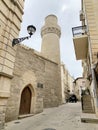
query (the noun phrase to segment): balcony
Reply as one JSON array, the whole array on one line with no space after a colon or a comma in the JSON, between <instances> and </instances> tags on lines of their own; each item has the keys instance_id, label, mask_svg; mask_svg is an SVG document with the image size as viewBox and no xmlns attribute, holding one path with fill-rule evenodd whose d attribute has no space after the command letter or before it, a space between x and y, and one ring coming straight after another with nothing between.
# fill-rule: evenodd
<instances>
[{"instance_id":1,"label":"balcony","mask_svg":"<svg viewBox=\"0 0 98 130\"><path fill-rule=\"evenodd\" d=\"M87 30L86 26L80 26L72 28L73 37L74 47L77 61L78 60L82 60L87 58L88 44L88 39Z\"/></svg>"}]
</instances>

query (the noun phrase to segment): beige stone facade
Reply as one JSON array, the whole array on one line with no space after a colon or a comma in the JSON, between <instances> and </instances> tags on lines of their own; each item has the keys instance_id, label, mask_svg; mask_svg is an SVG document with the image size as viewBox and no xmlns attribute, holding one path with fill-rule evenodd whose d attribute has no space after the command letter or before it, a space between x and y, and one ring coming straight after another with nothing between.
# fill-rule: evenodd
<instances>
[{"instance_id":1,"label":"beige stone facade","mask_svg":"<svg viewBox=\"0 0 98 130\"><path fill-rule=\"evenodd\" d=\"M83 77L89 79L90 83L89 89L90 89L91 100L95 101L93 106L95 110L96 115L98 115L98 90L97 88L98 84L97 79L98 81L98 70L95 68L97 68L98 56L98 16L97 18L98 12L98 1L94 0L82 0L81 3L80 20L81 22L82 20L82 26L80 27L73 28L73 35L74 45L75 49L76 57L78 60L82 60L83 73ZM76 30L80 31L77 34Z\"/></svg>"},{"instance_id":2,"label":"beige stone facade","mask_svg":"<svg viewBox=\"0 0 98 130\"><path fill-rule=\"evenodd\" d=\"M16 0L18 1L12 0L0 0L0 129L4 126L5 118L5 113L7 100L10 95L10 92L11 80L13 77L13 71L15 59L16 50L16 46L15 48L12 48L12 40L14 37L18 37L18 36L20 29L20 24L22 21L23 9L24 1L22 0Z\"/></svg>"},{"instance_id":3,"label":"beige stone facade","mask_svg":"<svg viewBox=\"0 0 98 130\"><path fill-rule=\"evenodd\" d=\"M97 46L98 42L98 35L97 37L98 33L98 19L97 17L98 13L97 8L98 10L98 1L92 1L94 0L89 1L85 0L87 1L83 1L83 6L85 7L85 11L87 19L84 20L87 21L88 31L88 38L89 48L90 46L88 53L88 54L90 58L90 62L88 58L88 62L90 63L89 65L89 69L91 65L91 73L89 70L89 74L91 74L93 79L91 83L91 86L90 87L92 91L92 93L95 93L93 94L92 95L93 99L94 99L95 104L94 108L95 106L95 112L97 116L98 114L98 108L97 103L96 101L98 100L97 96L98 98L97 91L97 83L95 78L94 69L94 65L97 61L98 45Z\"/></svg>"},{"instance_id":4,"label":"beige stone facade","mask_svg":"<svg viewBox=\"0 0 98 130\"><path fill-rule=\"evenodd\" d=\"M70 94L74 93L74 88L73 83L74 79L70 74L68 70L64 64L65 63L61 63L61 80L62 86L61 84L62 90L62 103L66 103L67 99L69 98Z\"/></svg>"},{"instance_id":5,"label":"beige stone facade","mask_svg":"<svg viewBox=\"0 0 98 130\"><path fill-rule=\"evenodd\" d=\"M20 114L21 114L20 111L24 111L22 110L20 110L22 91L25 89L23 88L29 87L32 97L31 95L30 111L27 113L26 113L27 111L25 109L25 114L34 114L41 112L42 112L44 107L52 107L57 106L61 104L60 88L61 84L60 77L58 69L58 64L53 62L50 60L46 59L42 56L34 51L34 50L29 48L25 48L22 46L18 46L17 49L15 65L14 74L14 78L12 79L11 86L11 95L9 99L8 100L6 115L6 121L17 119ZM37 85L39 84L42 84L42 86Z\"/></svg>"},{"instance_id":6,"label":"beige stone facade","mask_svg":"<svg viewBox=\"0 0 98 130\"><path fill-rule=\"evenodd\" d=\"M57 17L54 15L50 15L46 17L45 20L45 25L41 28L42 44L41 49L41 53L46 57L57 63L60 63L60 49L59 40L61 35L61 31L60 27L57 22L58 22Z\"/></svg>"},{"instance_id":7,"label":"beige stone facade","mask_svg":"<svg viewBox=\"0 0 98 130\"><path fill-rule=\"evenodd\" d=\"M30 115L38 113L43 111L44 108L50 107L54 107L58 106L63 103L64 99L66 95L64 92L69 92L67 91L71 88L67 84L71 85L71 79L69 75L68 70L62 72L63 76L61 73L62 69L61 68L59 40L61 35L61 31L60 27L57 22L58 20L56 16L54 15L50 15L45 18L45 23L41 30L42 42L42 47L41 52L39 52L35 51L35 50L23 45L17 45L13 47L12 46L12 42L13 38L17 38L20 30L21 26L23 11L24 0L1 0L0 3L1 7L0 14L0 43L1 41L0 48L0 129L4 127L5 120L9 121L20 118L21 115ZM61 81L61 76L65 80ZM63 89L62 84L65 85Z\"/></svg>"},{"instance_id":8,"label":"beige stone facade","mask_svg":"<svg viewBox=\"0 0 98 130\"><path fill-rule=\"evenodd\" d=\"M0 12L0 42L3 44L0 44L0 49L1 47L0 52L1 52L0 55L0 73L1 75L5 75L5 74L9 76L11 78L13 74L13 71L15 59L15 55L16 47L14 49L12 46L12 40L14 37L18 37L18 36L20 29L20 23L22 22L23 8L23 4L24 4L23 0L17 0L17 2L13 0L1 0L0 3L0 5L2 5L0 9L1 9Z\"/></svg>"},{"instance_id":9,"label":"beige stone facade","mask_svg":"<svg viewBox=\"0 0 98 130\"><path fill-rule=\"evenodd\" d=\"M43 108L50 107L55 107L60 105L62 97L61 96L61 75L59 53L56 57L58 60L59 58L59 63L55 60L52 59L51 51L49 52L47 56L46 53L41 53L34 50L28 47L22 45L18 45L17 48L13 73L13 78L11 82L10 95L11 95L8 100L7 104L6 115L6 121L10 121L18 118L20 115L35 114L43 111ZM51 38L58 39L56 40L55 41L55 47L58 46L59 42L59 38L57 37L55 38L55 35L57 35L54 29L54 37ZM44 40L44 44L48 47L48 46L52 49L50 44L46 44L48 43L47 40L49 41L51 39L50 36L49 36L45 42ZM52 36L51 32L46 32L45 35L43 32L42 43L42 47L43 45L43 37L45 37L46 33L48 33ZM52 15L47 16L50 23L51 16L57 19L56 16ZM51 54L51 57L48 57L48 55L50 56ZM54 59L56 58L53 55ZM51 27L50 24L49 27ZM29 105L28 103L29 101Z\"/></svg>"},{"instance_id":10,"label":"beige stone facade","mask_svg":"<svg viewBox=\"0 0 98 130\"><path fill-rule=\"evenodd\" d=\"M86 90L88 88L89 89L90 82L88 82L90 81L82 77L78 77L78 78L74 80L74 92L76 95L79 101L81 100L81 98L82 90Z\"/></svg>"},{"instance_id":11,"label":"beige stone facade","mask_svg":"<svg viewBox=\"0 0 98 130\"><path fill-rule=\"evenodd\" d=\"M0 3L1 7L2 7L0 11L0 43L1 41L0 48L0 101L0 129L3 128L5 120L10 121L18 118L20 115L35 114L43 111L43 108L48 107L52 107L59 106L61 103L62 98L61 87L61 79L60 58L60 54L59 41L61 33L60 27L57 23L57 17L53 15L50 15L46 17L45 25L42 29L41 31L42 41L42 49L41 53L38 52L32 49L25 46L19 45L12 47L12 42L13 38L17 38L21 27L20 28L21 21L22 23L23 7L24 1L22 0L1 0ZM54 47L55 49L55 53L53 56ZM50 24L52 19L53 24ZM4 15L4 12L8 12L6 13ZM48 51L45 51L45 47L46 49ZM52 44L48 44L48 42L50 43Z\"/></svg>"},{"instance_id":12,"label":"beige stone facade","mask_svg":"<svg viewBox=\"0 0 98 130\"><path fill-rule=\"evenodd\" d=\"M67 99L69 94L68 89L69 91L68 82L68 71L66 69L64 64L62 62L61 67L61 76L62 90L62 103L66 103L66 99Z\"/></svg>"},{"instance_id":13,"label":"beige stone facade","mask_svg":"<svg viewBox=\"0 0 98 130\"><path fill-rule=\"evenodd\" d=\"M73 94L74 93L74 89L73 84L74 78L69 72L68 74L68 84L70 92L70 94Z\"/></svg>"}]
</instances>

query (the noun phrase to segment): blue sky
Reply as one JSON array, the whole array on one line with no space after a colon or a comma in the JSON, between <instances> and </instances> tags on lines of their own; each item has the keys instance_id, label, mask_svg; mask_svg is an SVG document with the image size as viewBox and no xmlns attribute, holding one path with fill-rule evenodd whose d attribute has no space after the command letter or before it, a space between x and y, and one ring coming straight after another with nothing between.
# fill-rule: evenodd
<instances>
[{"instance_id":1,"label":"blue sky","mask_svg":"<svg viewBox=\"0 0 98 130\"><path fill-rule=\"evenodd\" d=\"M61 57L61 61L63 61L70 73L70 74L76 78L82 76L82 72L81 61L77 61L75 55L73 43L72 34L72 27L78 26L82 24L81 23L79 19L79 12L81 8L81 0L25 0L24 13L23 17L23 21L21 25L21 28L20 37L23 36L21 37L28 35L27 32L26 27L31 24L35 26L37 30L36 31L32 38L28 40L23 42L23 44L35 49L35 50L40 51L41 45L41 37L40 32L41 28L44 24L44 20L47 15L53 14L57 16L58 18L58 24L60 25L62 34L60 40L60 47Z\"/></svg>"}]
</instances>

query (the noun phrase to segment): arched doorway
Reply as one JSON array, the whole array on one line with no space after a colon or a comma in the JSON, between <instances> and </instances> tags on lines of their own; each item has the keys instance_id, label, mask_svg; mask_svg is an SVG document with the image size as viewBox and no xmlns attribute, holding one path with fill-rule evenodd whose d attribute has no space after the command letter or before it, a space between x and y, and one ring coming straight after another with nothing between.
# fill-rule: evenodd
<instances>
[{"instance_id":1,"label":"arched doorway","mask_svg":"<svg viewBox=\"0 0 98 130\"><path fill-rule=\"evenodd\" d=\"M32 96L30 88L27 86L27 88L26 86L22 92L21 96L20 107L19 114L21 115L26 114L30 114L31 100L31 94Z\"/></svg>"}]
</instances>

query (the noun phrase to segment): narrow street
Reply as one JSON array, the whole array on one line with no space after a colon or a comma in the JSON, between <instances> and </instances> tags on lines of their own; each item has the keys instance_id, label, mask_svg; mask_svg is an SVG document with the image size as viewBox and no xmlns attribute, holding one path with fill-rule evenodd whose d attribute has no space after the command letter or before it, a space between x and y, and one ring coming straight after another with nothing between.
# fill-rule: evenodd
<instances>
[{"instance_id":1,"label":"narrow street","mask_svg":"<svg viewBox=\"0 0 98 130\"><path fill-rule=\"evenodd\" d=\"M45 109L44 110L43 112L34 116L26 118L19 120L17 120L7 123L5 127L5 130L98 130L98 124L88 123L81 123L80 119L81 113L81 107L80 103L67 103L69 104L65 104L58 107Z\"/></svg>"}]
</instances>

